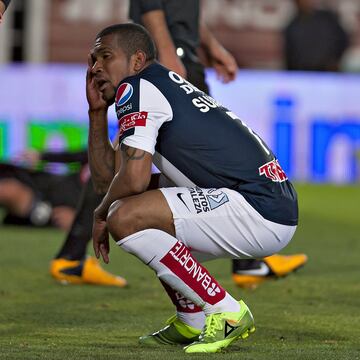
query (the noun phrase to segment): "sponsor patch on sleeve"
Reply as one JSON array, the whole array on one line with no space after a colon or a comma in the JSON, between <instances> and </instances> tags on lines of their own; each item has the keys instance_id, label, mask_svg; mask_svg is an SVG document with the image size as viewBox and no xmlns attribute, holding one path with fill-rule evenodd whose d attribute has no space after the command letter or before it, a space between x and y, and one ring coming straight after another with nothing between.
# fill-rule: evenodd
<instances>
[{"instance_id":1,"label":"sponsor patch on sleeve","mask_svg":"<svg viewBox=\"0 0 360 360\"><path fill-rule=\"evenodd\" d=\"M133 94L133 86L129 83L122 83L117 90L116 95L116 105L120 107L126 104Z\"/></svg>"},{"instance_id":2,"label":"sponsor patch on sleeve","mask_svg":"<svg viewBox=\"0 0 360 360\"><path fill-rule=\"evenodd\" d=\"M275 159L263 165L259 168L259 174L260 176L264 175L268 178L274 182L283 182L287 180L288 179L285 173L282 169L278 161L278 160Z\"/></svg>"},{"instance_id":3,"label":"sponsor patch on sleeve","mask_svg":"<svg viewBox=\"0 0 360 360\"><path fill-rule=\"evenodd\" d=\"M120 129L119 138L120 136L119 141L120 142L125 138L130 135L133 135L135 132L135 128L138 127L145 127L148 114L148 112L144 111L140 111L142 112L134 112L124 116L119 120L119 131Z\"/></svg>"}]
</instances>

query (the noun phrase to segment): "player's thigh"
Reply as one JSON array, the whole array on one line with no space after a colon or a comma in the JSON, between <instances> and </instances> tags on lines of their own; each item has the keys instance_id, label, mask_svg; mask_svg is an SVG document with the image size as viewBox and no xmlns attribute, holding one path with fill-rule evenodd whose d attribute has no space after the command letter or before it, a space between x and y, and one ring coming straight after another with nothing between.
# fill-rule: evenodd
<instances>
[{"instance_id":1,"label":"player's thigh","mask_svg":"<svg viewBox=\"0 0 360 360\"><path fill-rule=\"evenodd\" d=\"M296 228L270 222L263 218L238 192L224 188L218 189L184 188L164 188L160 189L163 193L169 205L173 215L176 237L187 245L194 254L202 254L202 260L217 257L228 257L232 258L247 257L263 257L277 252L289 242Z\"/></svg>"}]
</instances>

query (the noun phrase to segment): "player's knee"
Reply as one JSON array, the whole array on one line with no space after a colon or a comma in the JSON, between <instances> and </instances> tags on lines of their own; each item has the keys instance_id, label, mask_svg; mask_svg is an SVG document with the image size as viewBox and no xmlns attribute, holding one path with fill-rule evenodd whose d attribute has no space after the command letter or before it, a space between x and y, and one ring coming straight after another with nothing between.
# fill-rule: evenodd
<instances>
[{"instance_id":1,"label":"player's knee","mask_svg":"<svg viewBox=\"0 0 360 360\"><path fill-rule=\"evenodd\" d=\"M108 230L113 236L113 238L115 234L119 232L119 227L121 215L123 203L121 200L117 200L113 202L109 208L108 214L107 217L107 226Z\"/></svg>"},{"instance_id":2,"label":"player's knee","mask_svg":"<svg viewBox=\"0 0 360 360\"><path fill-rule=\"evenodd\" d=\"M138 231L139 231L139 216L136 212L136 210L130 203L125 200L117 200L110 206L107 218L107 227L114 240L118 241Z\"/></svg>"},{"instance_id":3,"label":"player's knee","mask_svg":"<svg viewBox=\"0 0 360 360\"><path fill-rule=\"evenodd\" d=\"M25 186L21 184L18 180L14 179L4 179L0 181L0 197L9 200L14 198L19 197L19 194L23 193L25 188Z\"/></svg>"}]
</instances>

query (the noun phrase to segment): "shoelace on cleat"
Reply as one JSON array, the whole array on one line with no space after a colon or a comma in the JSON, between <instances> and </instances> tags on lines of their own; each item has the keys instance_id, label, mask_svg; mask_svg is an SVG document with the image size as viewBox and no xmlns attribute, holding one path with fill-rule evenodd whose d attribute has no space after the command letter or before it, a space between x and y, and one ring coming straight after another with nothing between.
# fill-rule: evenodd
<instances>
[{"instance_id":1,"label":"shoelace on cleat","mask_svg":"<svg viewBox=\"0 0 360 360\"><path fill-rule=\"evenodd\" d=\"M214 315L209 315L206 319L204 329L202 333L199 338L199 339L214 338L217 330L222 330L222 321L221 317L216 314L212 314Z\"/></svg>"}]
</instances>

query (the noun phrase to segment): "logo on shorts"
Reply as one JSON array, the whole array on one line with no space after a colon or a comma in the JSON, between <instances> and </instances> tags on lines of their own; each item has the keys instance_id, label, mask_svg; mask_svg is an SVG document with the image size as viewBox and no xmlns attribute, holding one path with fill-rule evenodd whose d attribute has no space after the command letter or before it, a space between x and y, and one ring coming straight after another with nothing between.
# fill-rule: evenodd
<instances>
[{"instance_id":1,"label":"logo on shorts","mask_svg":"<svg viewBox=\"0 0 360 360\"><path fill-rule=\"evenodd\" d=\"M133 88L131 84L127 83L122 83L117 90L116 95L116 105L118 106L122 106L130 99L133 94Z\"/></svg>"},{"instance_id":2,"label":"logo on shorts","mask_svg":"<svg viewBox=\"0 0 360 360\"><path fill-rule=\"evenodd\" d=\"M215 209L229 201L228 196L223 192L217 189L204 189L197 187L193 188L190 188L190 194L197 214L204 212L208 212Z\"/></svg>"},{"instance_id":3,"label":"logo on shorts","mask_svg":"<svg viewBox=\"0 0 360 360\"><path fill-rule=\"evenodd\" d=\"M207 197L211 210L213 210L224 204L229 201L228 196L224 193L222 192L218 194L208 195L207 196Z\"/></svg>"},{"instance_id":4,"label":"logo on shorts","mask_svg":"<svg viewBox=\"0 0 360 360\"><path fill-rule=\"evenodd\" d=\"M177 193L177 197L178 197L181 202L182 200L182 202L186 207L189 211L190 211L190 210L182 196L185 194L182 193Z\"/></svg>"}]
</instances>

